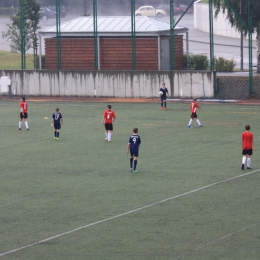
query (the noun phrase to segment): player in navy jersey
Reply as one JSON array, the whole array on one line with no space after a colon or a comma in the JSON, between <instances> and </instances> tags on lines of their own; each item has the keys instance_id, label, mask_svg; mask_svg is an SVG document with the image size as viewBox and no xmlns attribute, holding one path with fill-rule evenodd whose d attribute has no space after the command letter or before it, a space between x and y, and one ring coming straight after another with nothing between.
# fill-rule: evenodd
<instances>
[{"instance_id":1,"label":"player in navy jersey","mask_svg":"<svg viewBox=\"0 0 260 260\"><path fill-rule=\"evenodd\" d=\"M163 93L161 97L161 109L163 110L167 110L167 107L166 102L167 96L169 97L168 89L165 87L165 83L162 83L162 86L159 91L162 91Z\"/></svg>"},{"instance_id":2,"label":"player in navy jersey","mask_svg":"<svg viewBox=\"0 0 260 260\"><path fill-rule=\"evenodd\" d=\"M55 112L53 113L52 118L51 126L54 126L54 140L59 140L59 132L61 128L61 124L63 124L63 121L61 113L59 112L59 108L56 108Z\"/></svg>"},{"instance_id":3,"label":"player in navy jersey","mask_svg":"<svg viewBox=\"0 0 260 260\"><path fill-rule=\"evenodd\" d=\"M130 150L130 171L132 171L135 173L139 172L136 169L137 165L137 161L139 152L139 147L141 143L141 139L139 135L138 134L138 128L134 128L133 130L133 134L130 136L127 148L127 154L128 154ZM133 166L133 162L134 164L134 169Z\"/></svg>"}]
</instances>

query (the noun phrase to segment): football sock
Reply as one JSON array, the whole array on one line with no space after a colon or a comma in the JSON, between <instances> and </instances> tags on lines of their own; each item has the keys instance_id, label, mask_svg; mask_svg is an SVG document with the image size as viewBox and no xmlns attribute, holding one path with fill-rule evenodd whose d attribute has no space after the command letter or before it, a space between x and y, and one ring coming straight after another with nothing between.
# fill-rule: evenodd
<instances>
[{"instance_id":1,"label":"football sock","mask_svg":"<svg viewBox=\"0 0 260 260\"><path fill-rule=\"evenodd\" d=\"M166 102L164 102L164 106L166 109Z\"/></svg>"},{"instance_id":2,"label":"football sock","mask_svg":"<svg viewBox=\"0 0 260 260\"><path fill-rule=\"evenodd\" d=\"M109 133L105 132L106 140L108 138L108 134Z\"/></svg>"},{"instance_id":3,"label":"football sock","mask_svg":"<svg viewBox=\"0 0 260 260\"><path fill-rule=\"evenodd\" d=\"M242 164L245 164L246 160L246 156L243 156L242 159Z\"/></svg>"},{"instance_id":4,"label":"football sock","mask_svg":"<svg viewBox=\"0 0 260 260\"><path fill-rule=\"evenodd\" d=\"M22 122L19 122L19 128L21 128L22 124Z\"/></svg>"},{"instance_id":5,"label":"football sock","mask_svg":"<svg viewBox=\"0 0 260 260\"><path fill-rule=\"evenodd\" d=\"M56 137L59 138L59 132L56 132Z\"/></svg>"},{"instance_id":6,"label":"football sock","mask_svg":"<svg viewBox=\"0 0 260 260\"><path fill-rule=\"evenodd\" d=\"M56 131L54 131L54 137L56 137Z\"/></svg>"},{"instance_id":7,"label":"football sock","mask_svg":"<svg viewBox=\"0 0 260 260\"><path fill-rule=\"evenodd\" d=\"M163 107L163 102L161 102L161 107Z\"/></svg>"},{"instance_id":8,"label":"football sock","mask_svg":"<svg viewBox=\"0 0 260 260\"><path fill-rule=\"evenodd\" d=\"M137 160L134 160L134 170L136 170L137 162Z\"/></svg>"},{"instance_id":9,"label":"football sock","mask_svg":"<svg viewBox=\"0 0 260 260\"><path fill-rule=\"evenodd\" d=\"M132 167L133 165L133 158L130 158L130 168L134 168Z\"/></svg>"},{"instance_id":10,"label":"football sock","mask_svg":"<svg viewBox=\"0 0 260 260\"><path fill-rule=\"evenodd\" d=\"M108 133L108 141L112 140L111 139L112 134L110 133Z\"/></svg>"},{"instance_id":11,"label":"football sock","mask_svg":"<svg viewBox=\"0 0 260 260\"><path fill-rule=\"evenodd\" d=\"M247 158L247 167L250 167L251 165L251 158Z\"/></svg>"},{"instance_id":12,"label":"football sock","mask_svg":"<svg viewBox=\"0 0 260 260\"><path fill-rule=\"evenodd\" d=\"M25 125L28 130L28 123L29 122L25 121Z\"/></svg>"},{"instance_id":13,"label":"football sock","mask_svg":"<svg viewBox=\"0 0 260 260\"><path fill-rule=\"evenodd\" d=\"M196 120L199 126L200 124L201 126L201 124L199 120L200 119L196 119Z\"/></svg>"},{"instance_id":14,"label":"football sock","mask_svg":"<svg viewBox=\"0 0 260 260\"><path fill-rule=\"evenodd\" d=\"M192 120L191 118L188 125L191 125L192 124Z\"/></svg>"}]
</instances>

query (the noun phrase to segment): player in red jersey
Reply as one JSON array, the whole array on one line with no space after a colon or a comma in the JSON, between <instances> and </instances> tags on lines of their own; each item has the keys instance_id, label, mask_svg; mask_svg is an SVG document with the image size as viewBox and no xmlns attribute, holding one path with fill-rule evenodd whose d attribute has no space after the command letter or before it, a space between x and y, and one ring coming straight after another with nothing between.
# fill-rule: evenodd
<instances>
[{"instance_id":1,"label":"player in red jersey","mask_svg":"<svg viewBox=\"0 0 260 260\"><path fill-rule=\"evenodd\" d=\"M254 137L252 133L250 131L250 125L246 125L245 128L246 132L245 130L242 134L242 156L243 154L242 161L242 165L241 169L244 170L244 167L247 160L247 169L252 169L251 166L251 155L253 154L253 150L255 150L254 143Z\"/></svg>"},{"instance_id":2,"label":"player in red jersey","mask_svg":"<svg viewBox=\"0 0 260 260\"><path fill-rule=\"evenodd\" d=\"M102 121L102 125L105 125L105 136L106 136L105 140L108 140L106 141L110 142L113 140L111 140L113 128L113 122L115 121L116 117L116 116L113 110L111 110L111 105L108 105L106 110L104 112Z\"/></svg>"},{"instance_id":3,"label":"player in red jersey","mask_svg":"<svg viewBox=\"0 0 260 260\"><path fill-rule=\"evenodd\" d=\"M18 130L21 130L22 124L22 119L24 119L25 125L27 130L29 130L27 119L28 117L28 105L26 101L25 102L25 97L22 97L20 104L20 117L19 121Z\"/></svg>"},{"instance_id":4,"label":"player in red jersey","mask_svg":"<svg viewBox=\"0 0 260 260\"><path fill-rule=\"evenodd\" d=\"M194 98L192 103L190 104L191 118L188 124L188 127L192 127L192 122L195 117L196 121L201 128L203 126L200 122L197 116L196 112L197 108L202 109L197 103L196 101L198 100L195 98Z\"/></svg>"}]
</instances>

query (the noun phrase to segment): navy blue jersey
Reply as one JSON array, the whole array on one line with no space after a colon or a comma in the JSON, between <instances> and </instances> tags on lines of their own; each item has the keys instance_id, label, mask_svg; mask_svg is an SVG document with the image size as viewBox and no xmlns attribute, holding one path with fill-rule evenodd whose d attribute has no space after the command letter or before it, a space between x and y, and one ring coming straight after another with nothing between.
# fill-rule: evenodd
<instances>
[{"instance_id":1,"label":"navy blue jersey","mask_svg":"<svg viewBox=\"0 0 260 260\"><path fill-rule=\"evenodd\" d=\"M60 113L56 111L57 112L53 113L52 118L54 120L54 124L53 125L55 129L61 129L61 121L62 117L61 113Z\"/></svg>"},{"instance_id":2,"label":"navy blue jersey","mask_svg":"<svg viewBox=\"0 0 260 260\"><path fill-rule=\"evenodd\" d=\"M160 88L160 90L158 90L163 92L163 95L161 97L162 99L166 99L166 93L168 93L168 89L166 88Z\"/></svg>"},{"instance_id":3,"label":"navy blue jersey","mask_svg":"<svg viewBox=\"0 0 260 260\"><path fill-rule=\"evenodd\" d=\"M130 148L130 152L138 151L139 147L141 143L141 139L139 135L135 134L134 134L130 136L129 140Z\"/></svg>"},{"instance_id":4,"label":"navy blue jersey","mask_svg":"<svg viewBox=\"0 0 260 260\"><path fill-rule=\"evenodd\" d=\"M53 113L52 117L54 120L54 125L56 123L60 123L60 121L62 118L62 117L61 113L56 111L57 112Z\"/></svg>"}]
</instances>

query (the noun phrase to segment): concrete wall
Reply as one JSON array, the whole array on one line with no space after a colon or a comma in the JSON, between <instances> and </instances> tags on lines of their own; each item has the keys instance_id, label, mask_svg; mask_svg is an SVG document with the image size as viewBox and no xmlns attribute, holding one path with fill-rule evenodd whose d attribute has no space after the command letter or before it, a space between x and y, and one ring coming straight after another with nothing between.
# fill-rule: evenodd
<instances>
[{"instance_id":1,"label":"concrete wall","mask_svg":"<svg viewBox=\"0 0 260 260\"><path fill-rule=\"evenodd\" d=\"M214 94L213 83L213 74L209 71L174 71L107 71L59 71L33 70L4 70L0 72L0 76L7 76L11 79L12 85L12 93L18 95L41 96L66 96L89 97L95 96L102 97L145 98L158 97L158 92L162 82L165 82L171 97L180 98L204 97L213 98Z\"/></svg>"},{"instance_id":2,"label":"concrete wall","mask_svg":"<svg viewBox=\"0 0 260 260\"><path fill-rule=\"evenodd\" d=\"M217 18L213 18L213 31L214 35L227 36L225 37L240 38L241 37L240 32L236 31L235 28L232 28L229 22L226 18L226 15L221 12L223 11L221 11L218 16ZM194 4L194 28L204 32L209 33L209 4L206 4L198 2ZM253 34L252 37L253 40L256 40L256 34ZM215 14L215 9L213 6L213 14Z\"/></svg>"}]
</instances>

